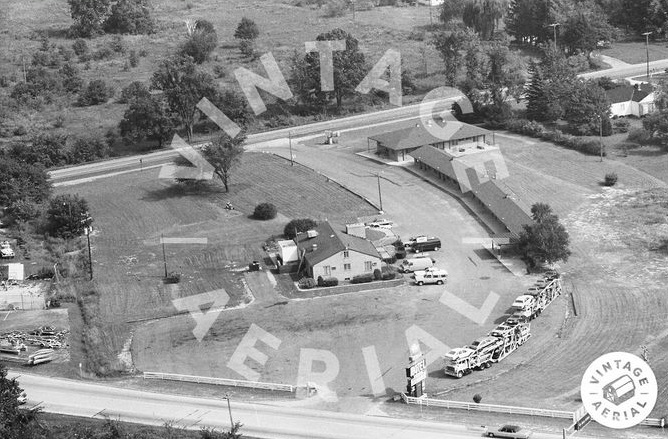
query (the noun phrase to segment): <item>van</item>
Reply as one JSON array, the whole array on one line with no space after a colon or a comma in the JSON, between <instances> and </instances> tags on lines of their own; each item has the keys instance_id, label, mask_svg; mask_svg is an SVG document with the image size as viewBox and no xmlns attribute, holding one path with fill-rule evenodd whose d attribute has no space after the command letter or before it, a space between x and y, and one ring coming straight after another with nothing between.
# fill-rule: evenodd
<instances>
[{"instance_id":1,"label":"van","mask_svg":"<svg viewBox=\"0 0 668 439\"><path fill-rule=\"evenodd\" d=\"M434 266L435 260L428 258L409 258L403 260L401 265L399 267L399 271L406 273L422 270Z\"/></svg>"},{"instance_id":2,"label":"van","mask_svg":"<svg viewBox=\"0 0 668 439\"><path fill-rule=\"evenodd\" d=\"M435 251L439 250L442 246L439 238L432 237L425 240L416 241L412 245L412 249L414 252Z\"/></svg>"},{"instance_id":3,"label":"van","mask_svg":"<svg viewBox=\"0 0 668 439\"><path fill-rule=\"evenodd\" d=\"M446 270L440 269L433 269L435 270L420 271L415 273L415 283L420 286L426 284L434 284L441 285L447 280L448 274Z\"/></svg>"}]
</instances>

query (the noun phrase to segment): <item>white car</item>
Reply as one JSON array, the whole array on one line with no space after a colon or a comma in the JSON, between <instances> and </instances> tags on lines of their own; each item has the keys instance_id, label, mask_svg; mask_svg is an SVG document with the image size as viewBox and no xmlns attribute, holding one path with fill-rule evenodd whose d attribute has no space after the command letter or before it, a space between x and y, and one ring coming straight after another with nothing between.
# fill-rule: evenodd
<instances>
[{"instance_id":1,"label":"white car","mask_svg":"<svg viewBox=\"0 0 668 439\"><path fill-rule=\"evenodd\" d=\"M2 247L4 248L0 248L0 256L3 258L13 258L15 257L15 253L14 252L11 248L7 247Z\"/></svg>"},{"instance_id":2,"label":"white car","mask_svg":"<svg viewBox=\"0 0 668 439\"><path fill-rule=\"evenodd\" d=\"M419 271L415 273L415 283L420 286L426 284L433 284L442 285L447 281L448 275L447 271L442 269L434 269L427 271Z\"/></svg>"},{"instance_id":3,"label":"white car","mask_svg":"<svg viewBox=\"0 0 668 439\"><path fill-rule=\"evenodd\" d=\"M373 221L365 224L365 225L369 227L376 228L388 228L386 229L392 228L394 224L392 221L385 219L377 219Z\"/></svg>"},{"instance_id":4,"label":"white car","mask_svg":"<svg viewBox=\"0 0 668 439\"><path fill-rule=\"evenodd\" d=\"M531 305L534 300L534 297L530 295L522 295L518 297L517 297L511 306L516 309L522 310L526 309Z\"/></svg>"}]
</instances>

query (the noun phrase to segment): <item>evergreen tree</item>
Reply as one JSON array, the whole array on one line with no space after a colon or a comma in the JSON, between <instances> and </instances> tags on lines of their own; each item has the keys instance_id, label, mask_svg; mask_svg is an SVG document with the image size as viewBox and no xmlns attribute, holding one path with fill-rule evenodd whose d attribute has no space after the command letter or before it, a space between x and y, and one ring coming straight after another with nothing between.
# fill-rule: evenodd
<instances>
[{"instance_id":1,"label":"evergreen tree","mask_svg":"<svg viewBox=\"0 0 668 439\"><path fill-rule=\"evenodd\" d=\"M528 119L538 121L545 121L548 114L548 103L546 93L546 83L543 76L543 70L540 65L533 61L531 61L528 68L528 72L530 77L528 87L526 93L527 106L526 111L526 115Z\"/></svg>"}]
</instances>

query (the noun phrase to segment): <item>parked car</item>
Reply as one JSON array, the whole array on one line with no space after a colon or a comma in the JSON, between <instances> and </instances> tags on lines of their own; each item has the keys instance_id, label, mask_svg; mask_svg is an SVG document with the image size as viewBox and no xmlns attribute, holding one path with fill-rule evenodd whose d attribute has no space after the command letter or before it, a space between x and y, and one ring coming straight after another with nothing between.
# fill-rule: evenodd
<instances>
[{"instance_id":1,"label":"parked car","mask_svg":"<svg viewBox=\"0 0 668 439\"><path fill-rule=\"evenodd\" d=\"M415 283L420 286L426 284L434 284L441 285L447 281L448 275L447 271L443 269L432 269L425 271L419 271L415 273Z\"/></svg>"},{"instance_id":2,"label":"parked car","mask_svg":"<svg viewBox=\"0 0 668 439\"><path fill-rule=\"evenodd\" d=\"M392 221L385 219L376 219L375 221L369 222L365 224L367 227L378 228L392 228L394 224Z\"/></svg>"},{"instance_id":3,"label":"parked car","mask_svg":"<svg viewBox=\"0 0 668 439\"><path fill-rule=\"evenodd\" d=\"M514 439L527 439L532 436L532 432L524 429L520 426L507 424L502 426L497 429L487 429L485 433L488 437L496 437Z\"/></svg>"},{"instance_id":4,"label":"parked car","mask_svg":"<svg viewBox=\"0 0 668 439\"><path fill-rule=\"evenodd\" d=\"M409 273L422 270L433 266L436 261L430 258L409 258L403 260L401 265L398 268L400 272Z\"/></svg>"},{"instance_id":5,"label":"parked car","mask_svg":"<svg viewBox=\"0 0 668 439\"><path fill-rule=\"evenodd\" d=\"M517 297L511 306L516 309L523 310L527 308L534 301L534 297L530 295L522 295L518 297Z\"/></svg>"},{"instance_id":6,"label":"parked car","mask_svg":"<svg viewBox=\"0 0 668 439\"><path fill-rule=\"evenodd\" d=\"M485 336L477 339L470 345L466 346L470 349L477 352L484 352L496 348L500 341L497 337Z\"/></svg>"},{"instance_id":7,"label":"parked car","mask_svg":"<svg viewBox=\"0 0 668 439\"><path fill-rule=\"evenodd\" d=\"M5 258L14 258L15 256L15 254L13 250L9 247L3 247L5 248L0 248L0 257Z\"/></svg>"},{"instance_id":8,"label":"parked car","mask_svg":"<svg viewBox=\"0 0 668 439\"><path fill-rule=\"evenodd\" d=\"M420 240L413 243L411 248L414 252L435 251L439 250L442 246L440 239L435 237L432 237L425 240Z\"/></svg>"},{"instance_id":9,"label":"parked car","mask_svg":"<svg viewBox=\"0 0 668 439\"><path fill-rule=\"evenodd\" d=\"M413 244L417 242L423 242L430 238L425 235L416 235L418 236L413 236L408 239L409 240L404 243L404 246L408 249L412 248Z\"/></svg>"}]
</instances>

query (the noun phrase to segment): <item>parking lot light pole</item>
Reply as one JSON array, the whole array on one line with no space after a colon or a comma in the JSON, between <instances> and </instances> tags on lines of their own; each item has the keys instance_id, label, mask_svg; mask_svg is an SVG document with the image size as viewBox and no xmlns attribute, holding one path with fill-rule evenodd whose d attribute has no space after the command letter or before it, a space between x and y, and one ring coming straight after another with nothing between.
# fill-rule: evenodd
<instances>
[{"instance_id":1,"label":"parking lot light pole","mask_svg":"<svg viewBox=\"0 0 668 439\"><path fill-rule=\"evenodd\" d=\"M646 32L641 34L646 37L646 70L647 80L649 81L650 74L649 71L649 55L648 42L649 34L650 36L653 32L649 31L651 32Z\"/></svg>"}]
</instances>

